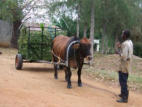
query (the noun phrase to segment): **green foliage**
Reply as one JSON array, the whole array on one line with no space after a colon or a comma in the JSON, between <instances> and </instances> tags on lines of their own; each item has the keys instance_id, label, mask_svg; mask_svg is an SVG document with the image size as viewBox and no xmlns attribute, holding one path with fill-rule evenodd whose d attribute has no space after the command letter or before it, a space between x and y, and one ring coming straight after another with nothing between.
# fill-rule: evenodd
<instances>
[{"instance_id":1,"label":"green foliage","mask_svg":"<svg viewBox=\"0 0 142 107\"><path fill-rule=\"evenodd\" d=\"M23 12L21 8L20 7L20 3L23 3L25 1L21 0L1 0L0 3L0 12L1 10L0 15L0 19L5 20L12 22L17 20L22 19L23 15Z\"/></svg>"},{"instance_id":2,"label":"green foliage","mask_svg":"<svg viewBox=\"0 0 142 107\"><path fill-rule=\"evenodd\" d=\"M26 28L24 26L21 30L20 37L18 41L19 48L18 53L22 54L23 58L30 61L42 60L46 60L51 61L52 57L51 52L52 39L53 40L55 36L55 28L45 28L43 24L41 24L40 28L30 28L30 33L29 32L29 28ZM67 33L59 29L57 29L56 32L57 35L63 34L67 35L65 34ZM42 33L42 31L43 27L44 29ZM30 36L28 35L30 34Z\"/></svg>"},{"instance_id":3,"label":"green foliage","mask_svg":"<svg viewBox=\"0 0 142 107\"><path fill-rule=\"evenodd\" d=\"M52 19L55 21L53 21L54 25L55 25L62 29L62 30L66 30L67 32L67 36L71 36L76 35L76 25L75 27L76 23L76 22L71 19L71 18L66 16L62 16L61 20L60 18L58 22L56 19Z\"/></svg>"},{"instance_id":4,"label":"green foliage","mask_svg":"<svg viewBox=\"0 0 142 107\"><path fill-rule=\"evenodd\" d=\"M130 29L131 33L132 31L132 36L133 40L138 41L136 40L140 41L140 39L135 39L138 38L142 38L142 23L139 22L142 22L142 10L141 3L142 5L142 0L94 0L95 10L95 33L94 38L98 38L103 41L105 41L105 43L101 45L104 47L104 51L109 49L113 50L115 42L120 37L122 30L126 29ZM91 0L75 0L77 1L72 0L68 0L66 1L59 1L57 2L55 1L51 3L52 5L49 10L51 13L52 13L51 17L53 20L52 16L56 16L54 18L56 21L53 22L61 28L63 28L65 29L70 33L76 34L76 30L77 18L75 19L72 17L80 15L80 21L79 19L80 29L80 36L82 36L84 29L87 25L87 37L89 37L90 22L91 10ZM80 10L78 10L78 7L80 7ZM59 13L61 15L59 15L55 13ZM52 10L51 12L50 9Z\"/></svg>"},{"instance_id":5,"label":"green foliage","mask_svg":"<svg viewBox=\"0 0 142 107\"><path fill-rule=\"evenodd\" d=\"M142 57L142 43L141 42L137 42L135 43L134 44L134 54L138 56Z\"/></svg>"},{"instance_id":6,"label":"green foliage","mask_svg":"<svg viewBox=\"0 0 142 107\"><path fill-rule=\"evenodd\" d=\"M132 33L132 37L134 41L138 41L142 40L137 38L142 38L142 9L142 0L94 0L95 9L94 14L95 12L95 33L94 38L98 38L106 42L102 44L102 49L104 50L108 50L108 48L113 48L114 43L121 34L122 30L125 29L130 29ZM76 35L76 31L77 19L79 19L79 23L80 27L79 32L80 30L80 37L82 37L86 27L87 31L87 37L89 37L89 31L91 23L90 19L91 15L91 1L93 0L52 0L54 1L45 0L45 4L43 5L47 5L47 7L48 13L53 24L64 30L66 30L68 36ZM12 22L19 20L20 20L24 17L23 8L21 8L21 4L22 6L26 0L0 0L0 19L8 20L12 20ZM27 7L30 8L32 7Z\"/></svg>"},{"instance_id":7,"label":"green foliage","mask_svg":"<svg viewBox=\"0 0 142 107\"><path fill-rule=\"evenodd\" d=\"M30 34L30 38L29 35L28 29L24 28L21 30L21 34L20 37L18 41L19 47L19 53L22 54L22 55L24 59L32 61L33 59L33 61L40 60L50 60L52 59L51 52L51 46L52 40L51 33L47 31L47 29L44 30L46 31L44 31L42 36L42 31L39 29L36 31L32 31L31 29Z\"/></svg>"},{"instance_id":8,"label":"green foliage","mask_svg":"<svg viewBox=\"0 0 142 107\"><path fill-rule=\"evenodd\" d=\"M44 30L44 24L42 22L40 25L41 30L45 31Z\"/></svg>"}]
</instances>

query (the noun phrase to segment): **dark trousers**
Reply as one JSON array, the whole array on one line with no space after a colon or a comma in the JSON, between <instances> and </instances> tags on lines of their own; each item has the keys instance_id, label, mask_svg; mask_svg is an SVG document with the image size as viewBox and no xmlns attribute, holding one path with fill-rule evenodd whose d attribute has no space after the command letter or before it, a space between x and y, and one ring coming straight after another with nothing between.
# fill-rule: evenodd
<instances>
[{"instance_id":1,"label":"dark trousers","mask_svg":"<svg viewBox=\"0 0 142 107\"><path fill-rule=\"evenodd\" d=\"M121 88L121 93L122 97L127 98L128 98L128 94L129 94L127 83L128 77L128 73L124 73L120 71L119 72L119 81Z\"/></svg>"}]
</instances>

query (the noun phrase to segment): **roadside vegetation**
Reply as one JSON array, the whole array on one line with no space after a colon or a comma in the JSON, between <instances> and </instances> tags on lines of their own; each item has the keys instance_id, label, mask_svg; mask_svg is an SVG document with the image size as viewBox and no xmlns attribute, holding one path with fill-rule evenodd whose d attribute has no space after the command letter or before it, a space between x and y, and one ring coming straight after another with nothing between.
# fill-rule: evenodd
<instances>
[{"instance_id":1,"label":"roadside vegetation","mask_svg":"<svg viewBox=\"0 0 142 107\"><path fill-rule=\"evenodd\" d=\"M119 85L118 78L118 73L117 73L119 65L119 56L115 54L110 55L96 54L94 58L94 66L92 67L84 66L84 72L85 70L84 74L88 76L90 78L91 76L91 78L96 80L99 81L110 83L111 85L115 85L117 86ZM142 63L142 58L135 56L133 56L133 61L134 59L132 66L132 72L129 73L129 77L128 82L129 88L130 90L142 92L142 65L141 67Z\"/></svg>"}]
</instances>

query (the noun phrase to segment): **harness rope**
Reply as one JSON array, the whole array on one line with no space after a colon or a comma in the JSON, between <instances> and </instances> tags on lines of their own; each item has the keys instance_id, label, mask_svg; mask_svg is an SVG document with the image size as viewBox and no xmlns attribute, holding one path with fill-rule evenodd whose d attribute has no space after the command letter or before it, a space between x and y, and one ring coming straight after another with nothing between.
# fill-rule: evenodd
<instances>
[{"instance_id":1,"label":"harness rope","mask_svg":"<svg viewBox=\"0 0 142 107\"><path fill-rule=\"evenodd\" d=\"M54 58L55 56L58 60L57 64L58 63L62 62L60 61L65 62L65 61L58 56L53 52L53 49L51 52L54 56ZM53 62L54 62L54 61L53 60Z\"/></svg>"}]
</instances>

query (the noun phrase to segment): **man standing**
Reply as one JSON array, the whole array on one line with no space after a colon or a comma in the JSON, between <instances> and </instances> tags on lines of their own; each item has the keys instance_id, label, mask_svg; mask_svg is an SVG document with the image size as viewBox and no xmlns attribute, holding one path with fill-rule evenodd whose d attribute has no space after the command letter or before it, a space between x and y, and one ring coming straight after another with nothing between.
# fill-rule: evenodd
<instances>
[{"instance_id":1,"label":"man standing","mask_svg":"<svg viewBox=\"0 0 142 107\"><path fill-rule=\"evenodd\" d=\"M131 66L133 51L133 44L131 40L130 39L130 31L128 30L124 30L122 33L122 42L120 46L119 44L120 50L119 54L120 56L120 68L118 74L119 72L119 81L121 88L121 94L119 95L120 99L118 100L117 101L117 102L122 103L127 103L128 101L128 97L129 93L127 83L129 73L131 70Z\"/></svg>"}]
</instances>

